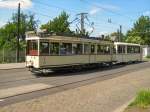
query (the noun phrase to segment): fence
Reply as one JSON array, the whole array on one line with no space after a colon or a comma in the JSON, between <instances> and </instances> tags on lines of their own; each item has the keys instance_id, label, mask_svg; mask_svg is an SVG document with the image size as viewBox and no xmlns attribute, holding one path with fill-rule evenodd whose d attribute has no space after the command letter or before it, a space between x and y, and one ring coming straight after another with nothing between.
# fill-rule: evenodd
<instances>
[{"instance_id":1,"label":"fence","mask_svg":"<svg viewBox=\"0 0 150 112\"><path fill-rule=\"evenodd\" d=\"M16 62L16 50L8 50L2 49L4 50L0 50L0 63L12 63ZM25 60L25 50L21 50L19 54L19 62L24 62Z\"/></svg>"}]
</instances>

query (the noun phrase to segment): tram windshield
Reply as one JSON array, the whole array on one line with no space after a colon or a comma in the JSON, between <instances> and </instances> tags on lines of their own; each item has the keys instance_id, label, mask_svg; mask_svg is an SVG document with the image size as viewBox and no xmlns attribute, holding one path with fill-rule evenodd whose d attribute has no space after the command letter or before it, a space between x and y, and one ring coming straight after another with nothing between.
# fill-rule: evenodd
<instances>
[{"instance_id":1,"label":"tram windshield","mask_svg":"<svg viewBox=\"0 0 150 112\"><path fill-rule=\"evenodd\" d=\"M28 40L27 43L27 55L33 56L37 56L38 54L38 41L34 40Z\"/></svg>"}]
</instances>

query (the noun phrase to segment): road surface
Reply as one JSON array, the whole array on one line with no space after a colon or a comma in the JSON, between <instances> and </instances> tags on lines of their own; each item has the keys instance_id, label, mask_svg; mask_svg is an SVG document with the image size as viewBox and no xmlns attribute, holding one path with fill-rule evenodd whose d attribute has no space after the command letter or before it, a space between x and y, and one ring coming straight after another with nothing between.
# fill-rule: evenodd
<instances>
[{"instance_id":1,"label":"road surface","mask_svg":"<svg viewBox=\"0 0 150 112\"><path fill-rule=\"evenodd\" d=\"M0 70L0 92L1 90L0 97L0 106L3 106L18 102L35 98L46 95L53 94L58 92L63 91L81 86L86 85L97 82L97 81L101 81L114 78L114 77L118 77L127 73L140 70L144 68L150 67L150 63L148 62L144 62L142 63L126 65L121 65L113 66L112 68L108 67L85 71L72 73L68 73L64 72L60 73L49 73L48 75L44 76L30 73L27 69L20 69L4 70ZM23 88L22 90L20 89ZM3 94L6 93L8 94Z\"/></svg>"}]
</instances>

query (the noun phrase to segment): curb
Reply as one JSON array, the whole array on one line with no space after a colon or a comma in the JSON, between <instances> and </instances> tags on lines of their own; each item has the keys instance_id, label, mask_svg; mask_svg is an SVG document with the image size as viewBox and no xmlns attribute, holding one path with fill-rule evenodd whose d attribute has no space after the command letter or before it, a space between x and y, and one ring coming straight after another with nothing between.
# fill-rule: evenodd
<instances>
[{"instance_id":1,"label":"curb","mask_svg":"<svg viewBox=\"0 0 150 112\"><path fill-rule=\"evenodd\" d=\"M12 63L0 64L0 70L6 70L17 69L21 69L26 68L24 61L23 63Z\"/></svg>"},{"instance_id":2,"label":"curb","mask_svg":"<svg viewBox=\"0 0 150 112\"><path fill-rule=\"evenodd\" d=\"M130 103L134 101L135 97L133 98L121 106L119 107L114 111L112 112L124 112L124 111L128 106Z\"/></svg>"},{"instance_id":3,"label":"curb","mask_svg":"<svg viewBox=\"0 0 150 112\"><path fill-rule=\"evenodd\" d=\"M1 70L7 70L20 69L25 69L27 67L22 67L18 68L8 68L0 69Z\"/></svg>"}]
</instances>

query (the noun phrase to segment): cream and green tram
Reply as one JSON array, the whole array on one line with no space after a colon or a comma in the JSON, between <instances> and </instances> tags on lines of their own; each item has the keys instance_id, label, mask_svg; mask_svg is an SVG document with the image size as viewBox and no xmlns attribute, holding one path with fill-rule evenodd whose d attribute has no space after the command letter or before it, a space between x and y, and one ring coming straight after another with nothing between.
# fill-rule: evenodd
<instances>
[{"instance_id":1,"label":"cream and green tram","mask_svg":"<svg viewBox=\"0 0 150 112\"><path fill-rule=\"evenodd\" d=\"M121 42L115 42L114 45L115 45L116 53L116 61L119 63L133 62L142 61L142 48L140 44L127 43Z\"/></svg>"},{"instance_id":2,"label":"cream and green tram","mask_svg":"<svg viewBox=\"0 0 150 112\"><path fill-rule=\"evenodd\" d=\"M48 68L53 69L62 67L66 67L80 65L85 65L103 63L110 63L116 60L113 54L113 42L109 41L106 41L98 39L87 38L71 37L62 36L50 35L39 35L29 32L31 33L27 33L26 38L27 43L26 60L26 67L29 67L37 69L44 69Z\"/></svg>"}]
</instances>

